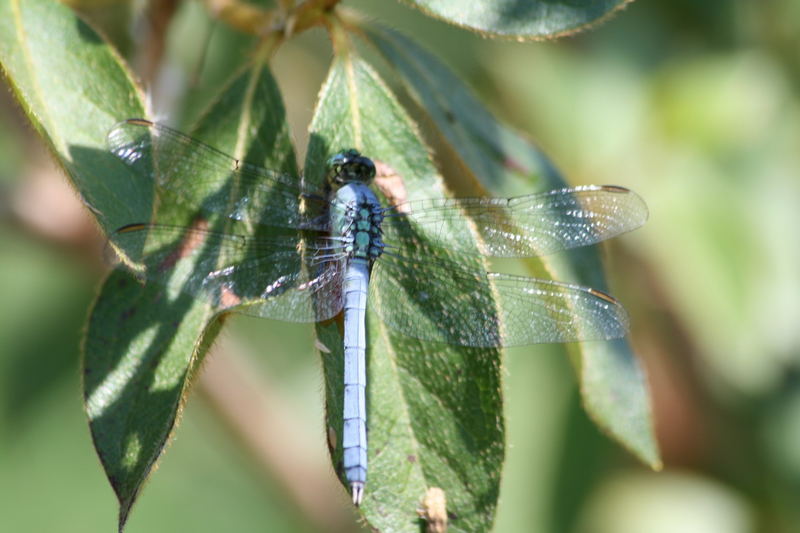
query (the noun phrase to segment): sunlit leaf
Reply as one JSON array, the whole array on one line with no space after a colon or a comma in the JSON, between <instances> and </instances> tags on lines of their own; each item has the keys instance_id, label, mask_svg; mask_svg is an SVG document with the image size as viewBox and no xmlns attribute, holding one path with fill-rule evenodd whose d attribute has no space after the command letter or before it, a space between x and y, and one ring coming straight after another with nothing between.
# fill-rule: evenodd
<instances>
[{"instance_id":1,"label":"sunlit leaf","mask_svg":"<svg viewBox=\"0 0 800 533\"><path fill-rule=\"evenodd\" d=\"M105 137L109 129L122 118L143 115L142 98L133 82L132 77L114 50L95 32L68 8L49 0L3 0L0 4L0 63L15 96L31 122L47 143L82 198L104 230L109 231L130 220L149 216L152 208L152 191L148 184L132 182L116 160L106 149Z\"/></svg>"}]
</instances>

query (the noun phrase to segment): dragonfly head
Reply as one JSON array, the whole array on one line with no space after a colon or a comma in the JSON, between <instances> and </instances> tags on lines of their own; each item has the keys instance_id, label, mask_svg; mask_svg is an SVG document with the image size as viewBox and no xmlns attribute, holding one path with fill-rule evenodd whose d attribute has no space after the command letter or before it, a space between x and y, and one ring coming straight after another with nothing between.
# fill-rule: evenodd
<instances>
[{"instance_id":1,"label":"dragonfly head","mask_svg":"<svg viewBox=\"0 0 800 533\"><path fill-rule=\"evenodd\" d=\"M377 170L372 160L362 155L354 149L348 149L333 155L328 161L328 179L332 184L341 185L351 182L370 183L375 176Z\"/></svg>"}]
</instances>

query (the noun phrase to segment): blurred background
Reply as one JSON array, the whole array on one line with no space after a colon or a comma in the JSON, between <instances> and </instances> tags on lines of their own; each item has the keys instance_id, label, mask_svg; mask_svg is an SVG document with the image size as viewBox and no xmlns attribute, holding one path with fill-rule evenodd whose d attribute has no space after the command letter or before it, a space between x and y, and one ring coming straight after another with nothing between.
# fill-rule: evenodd
<instances>
[{"instance_id":1,"label":"blurred background","mask_svg":"<svg viewBox=\"0 0 800 533\"><path fill-rule=\"evenodd\" d=\"M494 42L428 18L404 5L363 1L344 2L413 35L457 70L497 115L533 138L573 184L608 183L631 187L648 201L651 215L646 227L604 245L611 292L621 299L632 317L631 343L648 371L665 471L653 474L597 430L581 409L570 364L545 346L512 351L507 359L508 456L495 529L499 532L650 533L788 533L800 531L800 224L800 4L795 0L744 1L640 0L594 30L549 43ZM83 323L103 272L102 237L6 91L0 91L0 532L109 532L116 527L116 500L94 453L82 408L79 354ZM329 467L324 435L322 376L311 327L238 317L231 320L195 389L175 438L132 512L127 532L358 531L357 517ZM141 2L74 1L126 55L151 89L154 115L189 124L224 80L247 58L253 39L210 17L202 2L165 2L157 11L142 11ZM301 157L315 98L331 57L325 34L314 29L282 46L273 63Z\"/></svg>"}]
</instances>

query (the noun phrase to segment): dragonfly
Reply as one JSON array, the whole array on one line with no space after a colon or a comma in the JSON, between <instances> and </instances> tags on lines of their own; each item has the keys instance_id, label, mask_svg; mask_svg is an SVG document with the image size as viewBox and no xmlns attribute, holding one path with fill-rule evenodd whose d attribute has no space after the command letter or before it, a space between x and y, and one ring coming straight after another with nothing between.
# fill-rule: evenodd
<instances>
[{"instance_id":1,"label":"dragonfly","mask_svg":"<svg viewBox=\"0 0 800 533\"><path fill-rule=\"evenodd\" d=\"M373 160L350 148L329 157L324 184L314 187L299 177L263 168L230 156L198 140L146 119L129 119L116 125L108 134L109 148L137 177L154 181L161 205L172 202L194 213L192 224L173 224L159 218L125 225L110 235L110 241L128 267L143 280L160 282L211 302L216 308L291 322L320 322L343 315L344 366L342 467L355 506L362 503L367 476L366 313L368 305L390 329L420 341L472 347L495 347L622 338L629 329L629 318L620 303L608 294L592 288L555 281L486 271L482 257L532 257L597 243L641 226L649 216L644 200L627 188L606 185L565 188L510 198L447 198L412 200L384 206L372 188L377 169Z\"/></svg>"}]
</instances>

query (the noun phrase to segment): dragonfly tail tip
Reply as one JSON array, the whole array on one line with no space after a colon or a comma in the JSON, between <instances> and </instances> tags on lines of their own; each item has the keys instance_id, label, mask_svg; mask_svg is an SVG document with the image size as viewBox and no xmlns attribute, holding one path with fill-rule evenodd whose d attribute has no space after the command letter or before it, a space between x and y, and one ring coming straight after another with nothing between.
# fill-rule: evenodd
<instances>
[{"instance_id":1,"label":"dragonfly tail tip","mask_svg":"<svg viewBox=\"0 0 800 533\"><path fill-rule=\"evenodd\" d=\"M363 499L364 487L364 483L359 481L357 482L351 482L351 488L352 498L354 505L358 507L361 503Z\"/></svg>"}]
</instances>

